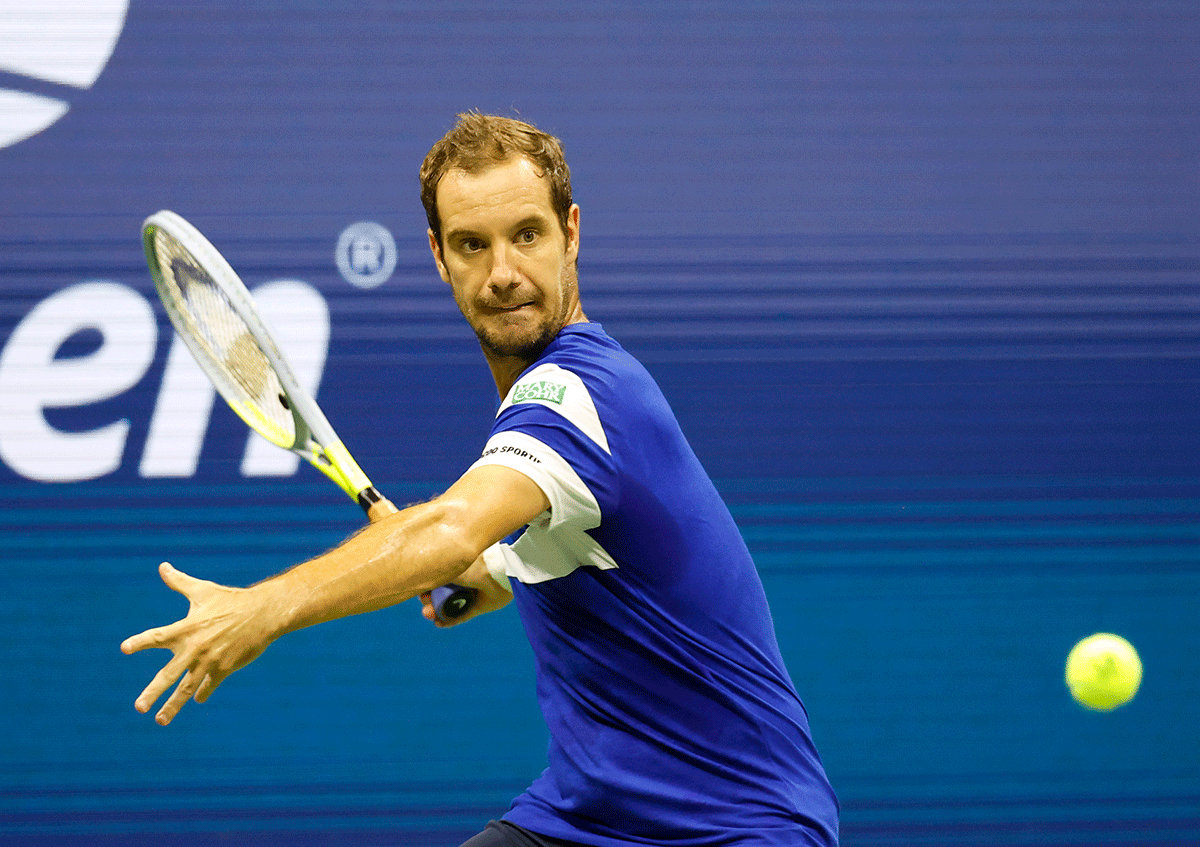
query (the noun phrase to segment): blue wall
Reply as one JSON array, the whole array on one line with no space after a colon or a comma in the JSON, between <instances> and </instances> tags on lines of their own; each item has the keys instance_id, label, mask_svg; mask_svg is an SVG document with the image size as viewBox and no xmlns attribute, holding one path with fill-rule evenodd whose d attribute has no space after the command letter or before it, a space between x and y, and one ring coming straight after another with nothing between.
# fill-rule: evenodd
<instances>
[{"instance_id":1,"label":"blue wall","mask_svg":"<svg viewBox=\"0 0 1200 847\"><path fill-rule=\"evenodd\" d=\"M581 278L586 310L651 367L743 529L768 589L783 649L843 805L845 845L1179 845L1200 843L1200 626L1200 292L1200 13L1192 2L697 2L472 3L99 2L87 27L51 13L21 29L26 3L0 4L0 271L0 707L0 844L456 844L500 811L544 765L545 731L532 694L531 659L513 612L435 632L411 605L290 635L165 730L131 707L164 655L121 656L121 639L186 611L154 574L160 559L219 582L250 583L326 548L359 526L362 514L311 468L244 476L245 427L219 402L200 424L195 463L171 476L145 471L155 416L180 428L196 419L163 402L171 335L142 258L138 226L153 210L174 208L206 232L251 285L301 280L328 306L330 335L319 398L345 440L385 494L409 502L436 494L478 455L496 403L490 377L427 254L415 172L426 149L465 108L519 115L564 138L583 212ZM1135 701L1108 715L1081 710L1066 694L1061 667L1073 642L1099 629L1122 633L1141 650L1147 675ZM351 286L336 264L339 234L359 220L381 223L396 239L396 271L376 288Z\"/></svg>"}]
</instances>

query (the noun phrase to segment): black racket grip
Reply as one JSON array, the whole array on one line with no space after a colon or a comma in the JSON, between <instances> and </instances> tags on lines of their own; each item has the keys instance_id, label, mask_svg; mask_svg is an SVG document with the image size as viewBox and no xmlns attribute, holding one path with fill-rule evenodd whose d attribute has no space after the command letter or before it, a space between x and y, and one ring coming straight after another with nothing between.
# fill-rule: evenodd
<instances>
[{"instance_id":1,"label":"black racket grip","mask_svg":"<svg viewBox=\"0 0 1200 847\"><path fill-rule=\"evenodd\" d=\"M440 621L447 623L460 617L466 613L475 602L475 590L451 583L434 589L431 593L431 601L437 617Z\"/></svg>"}]
</instances>

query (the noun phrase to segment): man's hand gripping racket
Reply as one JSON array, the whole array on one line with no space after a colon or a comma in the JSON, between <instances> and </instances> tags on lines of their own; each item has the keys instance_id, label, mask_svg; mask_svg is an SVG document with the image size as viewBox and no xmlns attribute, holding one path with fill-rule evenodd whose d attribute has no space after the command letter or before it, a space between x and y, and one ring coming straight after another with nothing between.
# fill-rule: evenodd
<instances>
[{"instance_id":1,"label":"man's hand gripping racket","mask_svg":"<svg viewBox=\"0 0 1200 847\"><path fill-rule=\"evenodd\" d=\"M219 393L246 424L272 443L298 454L327 476L363 508L370 520L376 521L398 510L390 501L382 497L342 443L314 399L297 381L284 355L262 319L246 286L219 252L195 227L173 212L163 210L149 217L143 224L143 240L148 263L160 297L175 328ZM465 615L476 597L471 589L451 584L433 590L432 603L439 621L448 622Z\"/></svg>"}]
</instances>

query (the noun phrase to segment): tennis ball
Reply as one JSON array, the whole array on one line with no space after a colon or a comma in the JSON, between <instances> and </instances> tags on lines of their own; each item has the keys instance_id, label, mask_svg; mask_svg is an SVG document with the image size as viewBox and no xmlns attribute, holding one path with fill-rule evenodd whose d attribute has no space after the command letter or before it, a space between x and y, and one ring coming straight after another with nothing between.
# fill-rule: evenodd
<instances>
[{"instance_id":1,"label":"tennis ball","mask_svg":"<svg viewBox=\"0 0 1200 847\"><path fill-rule=\"evenodd\" d=\"M1122 637L1111 633L1097 633L1083 639L1072 648L1067 659L1065 676L1067 685L1074 699L1082 705L1094 710L1108 712L1129 701L1137 693L1142 677L1142 663L1134 647Z\"/></svg>"}]
</instances>

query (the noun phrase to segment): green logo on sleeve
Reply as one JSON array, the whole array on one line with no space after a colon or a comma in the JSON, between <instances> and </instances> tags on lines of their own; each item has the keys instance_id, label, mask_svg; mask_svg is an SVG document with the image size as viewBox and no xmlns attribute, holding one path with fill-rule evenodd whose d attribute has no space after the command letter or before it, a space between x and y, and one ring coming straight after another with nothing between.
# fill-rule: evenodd
<instances>
[{"instance_id":1,"label":"green logo on sleeve","mask_svg":"<svg viewBox=\"0 0 1200 847\"><path fill-rule=\"evenodd\" d=\"M534 401L550 402L556 404L562 404L566 391L565 385L544 381L518 384L514 392L512 403L517 404Z\"/></svg>"}]
</instances>

